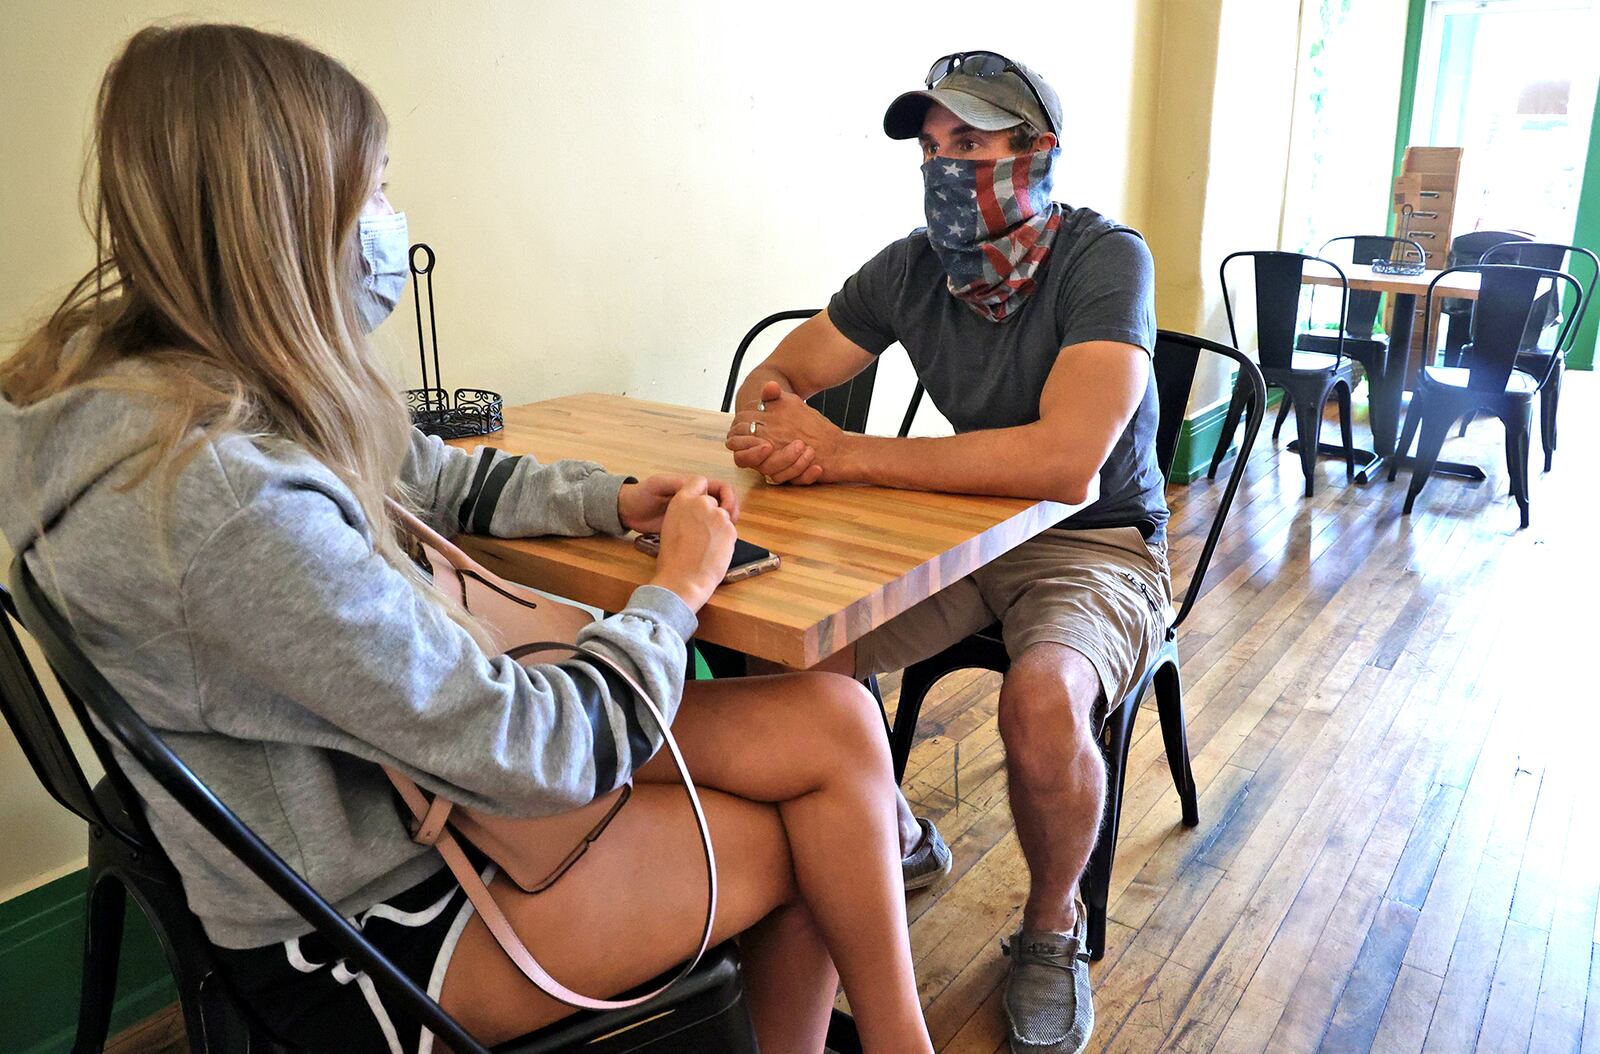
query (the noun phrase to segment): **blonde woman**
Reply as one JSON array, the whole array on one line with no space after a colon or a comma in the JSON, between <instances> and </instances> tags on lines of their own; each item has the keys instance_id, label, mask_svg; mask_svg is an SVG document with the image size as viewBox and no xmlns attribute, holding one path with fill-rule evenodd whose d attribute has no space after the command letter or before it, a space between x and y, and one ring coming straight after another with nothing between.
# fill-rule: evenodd
<instances>
[{"instance_id":1,"label":"blonde woman","mask_svg":"<svg viewBox=\"0 0 1600 1054\"><path fill-rule=\"evenodd\" d=\"M625 689L580 660L526 669L485 649L483 632L418 574L383 511L386 496L407 502L438 527L518 535L661 530L659 573L620 613L583 632L586 643L626 666L662 701L702 791L717 848L721 894L717 938L738 935L763 1051L819 1051L836 985L841 978L869 1051L928 1051L907 942L892 780L881 725L858 685L826 674L685 686L685 641L729 557L737 506L730 491L700 479L660 477L636 484L587 464L457 452L410 430L398 391L373 359L364 336L398 297L407 235L385 194L386 119L370 92L336 61L292 39L234 26L198 25L138 32L102 82L96 125L98 265L0 371L0 486L4 529L104 674L234 810L485 1043L496 1044L564 1016L504 956L433 852L410 842L379 764L398 766L426 787L482 809L532 816L575 808L633 775L638 789L599 843L551 891L531 897L496 888L523 937L558 978L581 991L619 992L665 970L693 949L704 883L694 833L655 732ZM152 827L181 873L188 899L238 987L285 1039L316 1050L429 1051L433 1039L404 1019L136 769Z\"/></svg>"}]
</instances>

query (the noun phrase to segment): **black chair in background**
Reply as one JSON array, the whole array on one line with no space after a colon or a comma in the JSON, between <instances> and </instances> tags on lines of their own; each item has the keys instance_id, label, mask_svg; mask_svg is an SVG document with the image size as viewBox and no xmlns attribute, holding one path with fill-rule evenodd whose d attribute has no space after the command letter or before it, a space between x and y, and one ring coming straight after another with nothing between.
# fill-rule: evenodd
<instances>
[{"instance_id":1,"label":"black chair in background","mask_svg":"<svg viewBox=\"0 0 1600 1054\"><path fill-rule=\"evenodd\" d=\"M844 383L811 396L806 402L844 431L865 432L878 366L876 357L862 372ZM796 309L774 313L757 322L746 334L738 346L731 363L720 410L725 413L732 411L744 358L751 345L762 332L779 322L807 320L819 313L821 309ZM920 384L909 406L899 433L903 437L908 431L922 395Z\"/></svg>"},{"instance_id":2,"label":"black chair in background","mask_svg":"<svg viewBox=\"0 0 1600 1054\"><path fill-rule=\"evenodd\" d=\"M1487 250L1480 259L1483 264L1516 264L1564 271L1578 279L1583 291L1572 309L1571 327L1565 327L1566 341L1543 348L1541 339L1546 329L1560 326L1563 318L1561 300L1553 289L1539 297L1530 315L1517 360L1517 368L1536 377L1551 373L1540 394L1540 432L1546 473L1551 470L1557 441L1557 415L1562 382L1566 369L1566 358L1577 338L1584 315L1591 303L1600 274L1600 257L1583 247L1558 243L1520 242L1504 242Z\"/></svg>"},{"instance_id":3,"label":"black chair in background","mask_svg":"<svg viewBox=\"0 0 1600 1054\"><path fill-rule=\"evenodd\" d=\"M1525 242L1533 240L1533 235L1519 230L1488 230L1468 232L1453 238L1446 262L1448 269L1479 264L1484 253L1493 247L1510 242ZM1441 301L1441 312L1445 321L1445 343L1443 363L1448 366L1460 365L1461 349L1470 339L1470 324L1473 301L1456 297L1443 297Z\"/></svg>"},{"instance_id":4,"label":"black chair in background","mask_svg":"<svg viewBox=\"0 0 1600 1054\"><path fill-rule=\"evenodd\" d=\"M1260 250L1234 252L1225 258L1220 269L1225 308L1234 345L1241 346L1234 308L1235 296L1228 283L1228 264L1245 257L1253 261L1257 344L1260 370L1268 386L1280 389L1296 414L1299 454L1305 479L1305 497L1313 496L1316 460L1319 453L1323 408L1332 393L1338 398L1347 478L1353 478L1355 472L1351 396L1354 380L1352 361L1346 353L1350 292L1344 270L1331 261L1299 253ZM1304 275L1307 264L1328 268L1337 276L1340 293L1339 325L1330 352L1296 350L1296 331L1300 313ZM1244 391L1236 385L1208 473L1213 480L1232 443L1243 407Z\"/></svg>"},{"instance_id":5,"label":"black chair in background","mask_svg":"<svg viewBox=\"0 0 1600 1054\"><path fill-rule=\"evenodd\" d=\"M210 1053L289 1050L231 993L217 968L198 921L189 911L174 869L145 826L137 794L119 771L101 727L195 819L405 1011L460 1054L490 1054L413 981L401 973L355 927L324 900L200 781L80 653L69 627L43 594L20 556L11 566L15 599L0 589L7 613L0 649L0 680L5 715L41 781L56 799L90 823L90 910L79 1030L73 1054L93 1054L103 1049L114 989L125 889L151 919L177 980L191 1049ZM757 1048L745 1001L737 956L729 944L712 949L694 973L660 997L630 1010L607 1013L580 1012L537 1032L494 1048L496 1054L556 1054L581 1047L592 1054L754 1052ZM39 644L108 775L92 794L9 621L18 618Z\"/></svg>"},{"instance_id":6,"label":"black chair in background","mask_svg":"<svg viewBox=\"0 0 1600 1054\"><path fill-rule=\"evenodd\" d=\"M1506 431L1506 458L1511 492L1520 507L1522 528L1529 524L1528 460L1533 398L1553 375L1556 356L1552 356L1543 374L1538 377L1516 368L1528 320L1542 291L1563 295L1562 282L1581 300L1560 330L1555 347L1562 347L1582 306L1583 289L1571 275L1554 269L1503 264L1480 264L1447 269L1430 283L1426 306L1429 311L1424 347L1432 347L1431 312L1435 287L1444 276L1459 272L1478 273L1481 283L1472 318L1472 340L1461 346L1461 366L1425 365L1419 373L1398 452L1403 456L1420 430L1420 440L1403 512L1410 513L1417 496L1426 483L1449 429L1464 416L1482 410L1501 419ZM1388 479L1396 479L1397 463L1391 463Z\"/></svg>"},{"instance_id":7,"label":"black chair in background","mask_svg":"<svg viewBox=\"0 0 1600 1054\"><path fill-rule=\"evenodd\" d=\"M1234 348L1185 334L1160 330L1153 364L1160 408L1156 444L1163 475L1169 475L1201 352L1222 356L1238 366L1236 386L1247 421L1240 452L1225 487L1179 611L1166 630L1164 640L1133 690L1111 707L1099 738L1107 769L1107 800L1099 839L1079 886L1088 910L1088 947L1095 960L1104 954L1107 901L1118 832L1125 768L1134 720L1141 700L1153 685L1168 764L1182 804L1183 824L1198 825L1197 796L1188 755L1176 632L1198 597L1264 415L1266 387L1258 367ZM905 670L891 737L891 749L897 779L903 779L920 712L928 692L942 677L961 669L985 669L1005 674L1010 663L998 623Z\"/></svg>"},{"instance_id":8,"label":"black chair in background","mask_svg":"<svg viewBox=\"0 0 1600 1054\"><path fill-rule=\"evenodd\" d=\"M1351 289L1344 332L1344 354L1361 364L1371 387L1388 381L1390 338L1377 332L1378 313L1383 294L1375 291ZM1425 251L1416 240L1386 236L1338 236L1325 242L1316 254L1321 258L1340 259L1347 242L1350 264L1366 265L1378 260L1420 263L1426 260ZM1324 333L1307 332L1298 337L1296 350L1337 353L1337 338ZM1289 400L1281 402L1272 435L1275 443L1291 409ZM1393 445L1395 436L1391 434L1386 443L1380 439L1378 445L1381 450ZM1383 427L1375 416L1371 423L1376 431ZM1369 461L1376 460L1377 454L1366 454ZM1334 448L1325 448L1320 453L1332 453Z\"/></svg>"}]
</instances>

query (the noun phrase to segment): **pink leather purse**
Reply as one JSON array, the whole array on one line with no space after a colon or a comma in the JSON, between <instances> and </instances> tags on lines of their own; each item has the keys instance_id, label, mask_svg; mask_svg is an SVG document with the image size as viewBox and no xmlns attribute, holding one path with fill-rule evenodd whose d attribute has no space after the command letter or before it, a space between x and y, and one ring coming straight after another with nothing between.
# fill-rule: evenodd
<instances>
[{"instance_id":1,"label":"pink leather purse","mask_svg":"<svg viewBox=\"0 0 1600 1054\"><path fill-rule=\"evenodd\" d=\"M500 947L529 980L547 994L565 1004L582 1009L611 1010L635 1006L659 994L693 970L709 945L714 924L717 894L714 851L701 803L676 741L656 703L628 672L601 653L575 645L577 633L594 619L583 609L549 599L494 575L393 500L388 511L420 544L439 588L456 594L463 606L489 628L509 656L520 661L536 654L561 651L577 654L619 678L655 720L682 781L699 830L708 882L705 916L698 949L675 976L652 991L625 999L600 999L576 993L552 978L526 947L460 847L458 835L491 859L524 894L537 894L552 887L602 834L631 796L632 781L582 807L553 816L530 818L497 816L460 806L441 796L430 797L413 780L390 768L384 769L412 815L413 841L432 846L441 854Z\"/></svg>"}]
</instances>

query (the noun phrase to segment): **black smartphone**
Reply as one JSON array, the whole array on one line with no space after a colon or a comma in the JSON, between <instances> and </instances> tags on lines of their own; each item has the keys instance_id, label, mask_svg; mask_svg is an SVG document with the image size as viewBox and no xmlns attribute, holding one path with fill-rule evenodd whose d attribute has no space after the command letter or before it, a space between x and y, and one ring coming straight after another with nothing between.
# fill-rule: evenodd
<instances>
[{"instance_id":1,"label":"black smartphone","mask_svg":"<svg viewBox=\"0 0 1600 1054\"><path fill-rule=\"evenodd\" d=\"M736 539L729 568L723 579L724 584L752 577L778 568L781 562L780 557L764 548L740 539ZM648 555L658 556L660 547L660 538L658 534L641 534L634 540L635 547Z\"/></svg>"}]
</instances>

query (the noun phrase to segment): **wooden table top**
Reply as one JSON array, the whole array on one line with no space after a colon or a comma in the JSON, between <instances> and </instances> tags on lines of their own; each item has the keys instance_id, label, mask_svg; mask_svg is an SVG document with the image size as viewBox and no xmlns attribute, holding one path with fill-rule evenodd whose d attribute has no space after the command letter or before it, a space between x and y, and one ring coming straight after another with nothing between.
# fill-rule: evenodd
<instances>
[{"instance_id":1,"label":"wooden table top","mask_svg":"<svg viewBox=\"0 0 1600 1054\"><path fill-rule=\"evenodd\" d=\"M806 668L1079 509L1054 502L909 491L854 485L767 486L756 472L737 468L723 443L731 415L602 394L583 394L507 409L504 431L452 443L466 449L485 444L545 462L574 457L599 462L609 470L642 478L655 473L692 473L734 482L743 500L739 536L779 554L783 565L776 571L720 587L700 614L699 638L795 668ZM464 535L458 542L484 564L508 578L605 610L621 610L633 590L653 576L654 560L634 550L630 538L506 539Z\"/></svg>"},{"instance_id":2,"label":"wooden table top","mask_svg":"<svg viewBox=\"0 0 1600 1054\"><path fill-rule=\"evenodd\" d=\"M1350 289L1414 295L1425 298L1430 284L1442 271L1428 270L1416 275L1393 275L1375 273L1370 265L1342 264ZM1437 285L1434 296L1464 299L1477 299L1479 287L1479 274L1472 272L1460 272ZM1338 286L1340 281L1336 273L1319 268L1315 273L1307 271L1301 280L1305 284Z\"/></svg>"}]
</instances>

